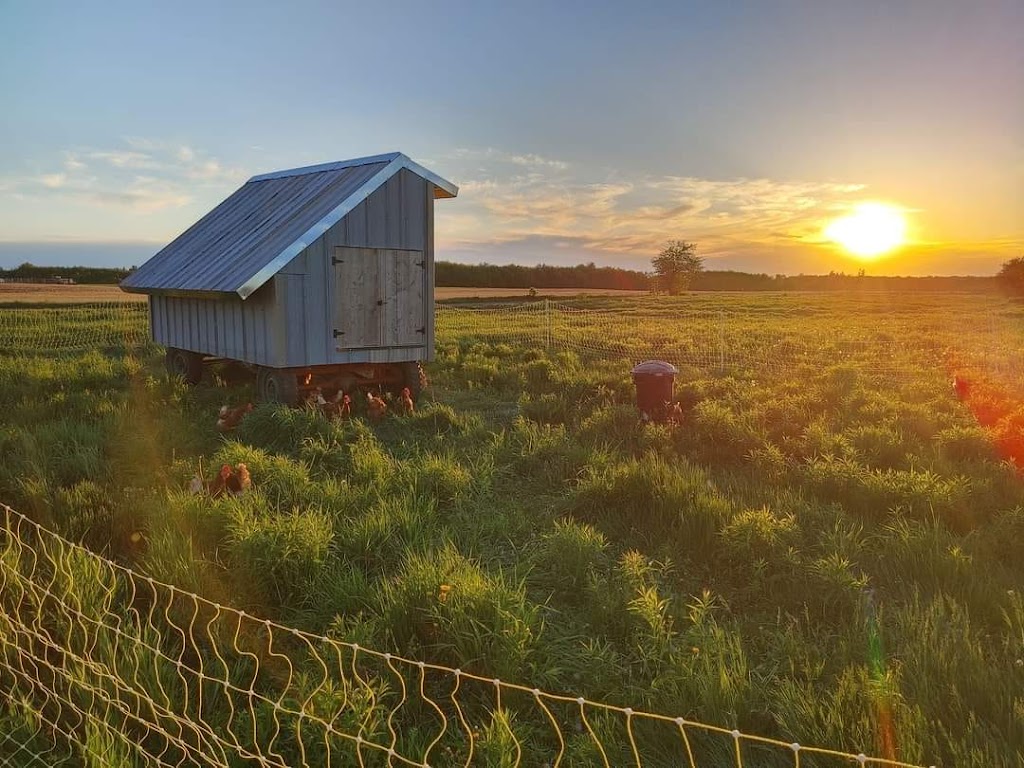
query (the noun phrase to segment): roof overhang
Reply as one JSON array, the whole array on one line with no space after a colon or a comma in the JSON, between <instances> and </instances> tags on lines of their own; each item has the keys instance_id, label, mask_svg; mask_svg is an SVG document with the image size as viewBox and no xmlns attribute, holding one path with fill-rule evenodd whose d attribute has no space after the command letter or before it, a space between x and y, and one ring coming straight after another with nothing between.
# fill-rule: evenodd
<instances>
[{"instance_id":1,"label":"roof overhang","mask_svg":"<svg viewBox=\"0 0 1024 768\"><path fill-rule=\"evenodd\" d=\"M118 287L123 291L129 293L142 294L154 296L163 296L179 298L206 299L214 299L237 298L238 294L233 291L194 290L180 289L159 289L130 287L122 284Z\"/></svg>"}]
</instances>

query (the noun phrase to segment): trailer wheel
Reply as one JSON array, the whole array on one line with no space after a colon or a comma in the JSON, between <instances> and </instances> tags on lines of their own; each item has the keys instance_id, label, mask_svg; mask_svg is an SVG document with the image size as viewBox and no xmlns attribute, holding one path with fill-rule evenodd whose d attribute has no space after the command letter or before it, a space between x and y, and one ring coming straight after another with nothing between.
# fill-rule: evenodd
<instances>
[{"instance_id":1,"label":"trailer wheel","mask_svg":"<svg viewBox=\"0 0 1024 768\"><path fill-rule=\"evenodd\" d=\"M194 352L171 347L166 350L165 365L168 375L181 377L188 385L196 385L201 381L203 372L202 356Z\"/></svg>"},{"instance_id":2,"label":"trailer wheel","mask_svg":"<svg viewBox=\"0 0 1024 768\"><path fill-rule=\"evenodd\" d=\"M294 372L287 370L260 368L258 375L258 387L260 396L265 402L295 405L298 400L298 384L297 377Z\"/></svg>"}]
</instances>

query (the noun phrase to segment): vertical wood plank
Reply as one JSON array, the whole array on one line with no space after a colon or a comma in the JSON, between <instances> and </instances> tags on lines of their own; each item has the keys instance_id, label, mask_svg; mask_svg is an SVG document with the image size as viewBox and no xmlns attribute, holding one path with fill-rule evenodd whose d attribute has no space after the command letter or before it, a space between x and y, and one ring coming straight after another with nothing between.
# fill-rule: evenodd
<instances>
[{"instance_id":1,"label":"vertical wood plank","mask_svg":"<svg viewBox=\"0 0 1024 768\"><path fill-rule=\"evenodd\" d=\"M307 249L307 275L303 282L304 302L303 328L308 364L323 364L330 361L328 341L331 337L334 319L330 303L330 293L333 288L328 246L331 239L332 228Z\"/></svg>"},{"instance_id":2,"label":"vertical wood plank","mask_svg":"<svg viewBox=\"0 0 1024 768\"><path fill-rule=\"evenodd\" d=\"M404 169L392 177L385 183L385 194L383 202L384 208L384 232L379 245L383 247L394 248L405 248L403 237L402 189Z\"/></svg>"},{"instance_id":3,"label":"vertical wood plank","mask_svg":"<svg viewBox=\"0 0 1024 768\"><path fill-rule=\"evenodd\" d=\"M367 242L367 207L366 200L349 213L347 217L348 229L347 234L346 245L355 246L365 246Z\"/></svg>"},{"instance_id":4,"label":"vertical wood plank","mask_svg":"<svg viewBox=\"0 0 1024 768\"><path fill-rule=\"evenodd\" d=\"M425 180L403 169L404 179L404 194L403 201L404 225L403 239L407 248L426 251L425 237L426 233L425 227L426 207L424 203L424 191L427 185Z\"/></svg>"},{"instance_id":5,"label":"vertical wood plank","mask_svg":"<svg viewBox=\"0 0 1024 768\"><path fill-rule=\"evenodd\" d=\"M189 337L190 349L197 352L202 352L202 345L199 338L199 299L192 299L189 304Z\"/></svg>"},{"instance_id":6,"label":"vertical wood plank","mask_svg":"<svg viewBox=\"0 0 1024 768\"><path fill-rule=\"evenodd\" d=\"M221 309L225 324L224 346L230 349L236 354L244 356L247 349L244 336L242 303L225 299Z\"/></svg>"},{"instance_id":7,"label":"vertical wood plank","mask_svg":"<svg viewBox=\"0 0 1024 768\"><path fill-rule=\"evenodd\" d=\"M240 358L248 362L255 362L248 340L247 316L242 307L237 307L237 317L232 319L238 323L238 339L241 341L242 351Z\"/></svg>"},{"instance_id":8,"label":"vertical wood plank","mask_svg":"<svg viewBox=\"0 0 1024 768\"><path fill-rule=\"evenodd\" d=\"M367 233L366 246L381 247L387 245L388 233L386 211L387 213L387 193L388 185L387 183L369 196L365 202L367 218Z\"/></svg>"}]
</instances>

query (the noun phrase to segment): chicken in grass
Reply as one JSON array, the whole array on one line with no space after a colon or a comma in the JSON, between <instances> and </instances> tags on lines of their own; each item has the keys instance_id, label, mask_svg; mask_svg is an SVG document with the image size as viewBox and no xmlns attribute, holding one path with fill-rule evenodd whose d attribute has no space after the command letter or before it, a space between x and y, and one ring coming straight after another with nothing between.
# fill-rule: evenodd
<instances>
[{"instance_id":1,"label":"chicken in grass","mask_svg":"<svg viewBox=\"0 0 1024 768\"><path fill-rule=\"evenodd\" d=\"M666 419L669 423L678 425L682 423L684 419L684 410L681 402L680 401L666 403Z\"/></svg>"},{"instance_id":2,"label":"chicken in grass","mask_svg":"<svg viewBox=\"0 0 1024 768\"><path fill-rule=\"evenodd\" d=\"M381 398L372 394L371 392L367 392L367 402L368 414L371 419L375 421L379 421L385 417L387 410L387 403Z\"/></svg>"},{"instance_id":3,"label":"chicken in grass","mask_svg":"<svg viewBox=\"0 0 1024 768\"><path fill-rule=\"evenodd\" d=\"M322 406L326 405L326 400L323 396L322 390L320 387L316 387L308 395L305 400L306 405L311 407L322 408Z\"/></svg>"},{"instance_id":4,"label":"chicken in grass","mask_svg":"<svg viewBox=\"0 0 1024 768\"><path fill-rule=\"evenodd\" d=\"M207 488L209 495L213 498L217 498L224 494L227 488L227 481L233 477L233 468L228 464L223 464L217 475L209 484Z\"/></svg>"},{"instance_id":5,"label":"chicken in grass","mask_svg":"<svg viewBox=\"0 0 1024 768\"><path fill-rule=\"evenodd\" d=\"M238 463L230 477L226 479L225 486L228 493L233 496L240 496L250 490L251 486L251 476L245 463Z\"/></svg>"},{"instance_id":6,"label":"chicken in grass","mask_svg":"<svg viewBox=\"0 0 1024 768\"><path fill-rule=\"evenodd\" d=\"M228 464L223 464L216 477L205 487L212 498L218 498L223 495L240 496L247 492L251 487L251 476L246 465L243 463L239 463L233 468ZM197 475L190 484L190 491L197 492L193 490L196 480L202 479Z\"/></svg>"},{"instance_id":7,"label":"chicken in grass","mask_svg":"<svg viewBox=\"0 0 1024 768\"><path fill-rule=\"evenodd\" d=\"M407 386L401 390L399 404L399 408L404 415L412 415L415 410L415 405L411 395L411 391Z\"/></svg>"},{"instance_id":8,"label":"chicken in grass","mask_svg":"<svg viewBox=\"0 0 1024 768\"><path fill-rule=\"evenodd\" d=\"M245 416L253 410L253 404L250 402L235 408L231 408L226 405L222 406L218 414L217 427L218 431L223 432L230 431L236 428Z\"/></svg>"},{"instance_id":9,"label":"chicken in grass","mask_svg":"<svg viewBox=\"0 0 1024 768\"><path fill-rule=\"evenodd\" d=\"M969 381L961 377L954 375L951 385L954 395L960 400L964 400L970 395L971 389L971 385Z\"/></svg>"},{"instance_id":10,"label":"chicken in grass","mask_svg":"<svg viewBox=\"0 0 1024 768\"><path fill-rule=\"evenodd\" d=\"M351 399L344 391L339 389L332 399L326 402L322 409L328 418L344 418L350 415L351 408L350 407Z\"/></svg>"},{"instance_id":11,"label":"chicken in grass","mask_svg":"<svg viewBox=\"0 0 1024 768\"><path fill-rule=\"evenodd\" d=\"M320 411L323 415L329 419L340 418L345 418L351 415L351 398L344 391L339 389L332 398L328 399L324 397L322 392L318 386L309 402Z\"/></svg>"}]
</instances>

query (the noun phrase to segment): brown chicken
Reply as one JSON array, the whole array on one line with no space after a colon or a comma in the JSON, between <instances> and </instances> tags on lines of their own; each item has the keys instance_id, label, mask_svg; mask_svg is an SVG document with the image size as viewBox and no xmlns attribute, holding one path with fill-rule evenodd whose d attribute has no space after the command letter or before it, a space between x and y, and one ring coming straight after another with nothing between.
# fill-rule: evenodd
<instances>
[{"instance_id":1,"label":"brown chicken","mask_svg":"<svg viewBox=\"0 0 1024 768\"><path fill-rule=\"evenodd\" d=\"M411 391L407 386L401 390L399 405L401 412L405 415L410 415L414 413L415 409L415 405L411 395Z\"/></svg>"},{"instance_id":2,"label":"brown chicken","mask_svg":"<svg viewBox=\"0 0 1024 768\"><path fill-rule=\"evenodd\" d=\"M251 488L251 476L246 465L239 462L233 469L229 464L224 464L217 475L206 487L212 498L218 498L226 493L232 496L241 496ZM189 488L192 489L195 479Z\"/></svg>"},{"instance_id":3,"label":"brown chicken","mask_svg":"<svg viewBox=\"0 0 1024 768\"><path fill-rule=\"evenodd\" d=\"M236 408L230 408L226 405L222 406L218 414L217 427L218 431L224 432L235 429L245 416L253 410L253 404L250 402Z\"/></svg>"},{"instance_id":4,"label":"brown chicken","mask_svg":"<svg viewBox=\"0 0 1024 768\"><path fill-rule=\"evenodd\" d=\"M311 402L316 407L329 419L338 418L345 418L351 415L351 400L349 396L339 389L334 396L329 400L324 398L321 391L318 387Z\"/></svg>"},{"instance_id":5,"label":"brown chicken","mask_svg":"<svg viewBox=\"0 0 1024 768\"><path fill-rule=\"evenodd\" d=\"M233 474L232 467L228 464L224 464L215 478L208 484L207 489L211 497L216 498L220 497L226 490L228 480L232 478Z\"/></svg>"},{"instance_id":6,"label":"brown chicken","mask_svg":"<svg viewBox=\"0 0 1024 768\"><path fill-rule=\"evenodd\" d=\"M370 392L367 392L367 400L368 414L372 420L379 421L385 417L387 410L387 404L382 398L375 396Z\"/></svg>"},{"instance_id":7,"label":"brown chicken","mask_svg":"<svg viewBox=\"0 0 1024 768\"><path fill-rule=\"evenodd\" d=\"M245 463L238 463L230 477L226 479L225 484L227 492L233 496L240 496L247 492L251 487L251 476Z\"/></svg>"},{"instance_id":8,"label":"brown chicken","mask_svg":"<svg viewBox=\"0 0 1024 768\"><path fill-rule=\"evenodd\" d=\"M670 423L680 425L684 419L684 410L681 402L674 402L666 403L666 420Z\"/></svg>"},{"instance_id":9,"label":"brown chicken","mask_svg":"<svg viewBox=\"0 0 1024 768\"><path fill-rule=\"evenodd\" d=\"M308 406L317 407L321 407L326 404L326 400L324 399L321 387L315 387L305 399L305 404Z\"/></svg>"},{"instance_id":10,"label":"brown chicken","mask_svg":"<svg viewBox=\"0 0 1024 768\"><path fill-rule=\"evenodd\" d=\"M971 385L969 381L958 376L954 375L951 384L952 389L956 397L961 400L965 399L970 395L971 389Z\"/></svg>"}]
</instances>

